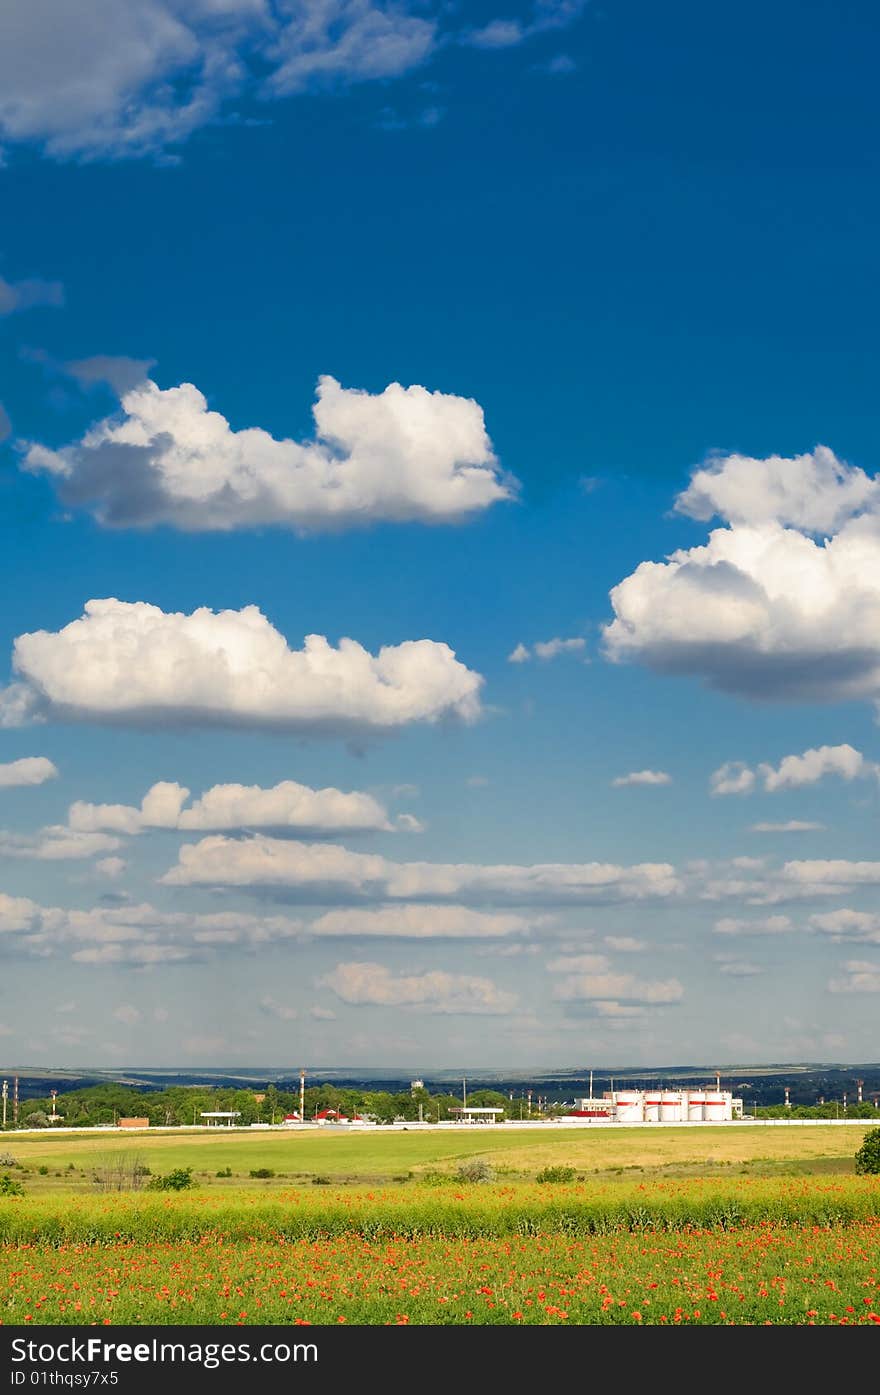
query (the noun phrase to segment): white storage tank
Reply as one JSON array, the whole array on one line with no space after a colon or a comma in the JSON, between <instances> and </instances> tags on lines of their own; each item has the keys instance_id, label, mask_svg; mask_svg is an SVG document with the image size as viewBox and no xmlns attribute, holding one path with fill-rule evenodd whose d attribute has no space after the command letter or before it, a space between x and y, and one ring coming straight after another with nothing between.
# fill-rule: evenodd
<instances>
[{"instance_id":1,"label":"white storage tank","mask_svg":"<svg viewBox=\"0 0 880 1395\"><path fill-rule=\"evenodd\" d=\"M646 1094L644 1102L644 1117L646 1122L658 1122L660 1118L660 1094Z\"/></svg>"},{"instance_id":2,"label":"white storage tank","mask_svg":"<svg viewBox=\"0 0 880 1395\"><path fill-rule=\"evenodd\" d=\"M704 1092L691 1092L688 1097L687 1114L687 1118L689 1122L703 1121L705 1115L705 1108L706 1096Z\"/></svg>"},{"instance_id":3,"label":"white storage tank","mask_svg":"<svg viewBox=\"0 0 880 1395\"><path fill-rule=\"evenodd\" d=\"M644 1116L643 1094L637 1091L621 1091L616 1093L615 1099L616 1105L615 1117L617 1122L624 1123L643 1122Z\"/></svg>"},{"instance_id":4,"label":"white storage tank","mask_svg":"<svg viewBox=\"0 0 880 1395\"><path fill-rule=\"evenodd\" d=\"M680 1122L682 1115L682 1106L681 1095L677 1092L665 1091L660 1094L660 1122Z\"/></svg>"},{"instance_id":5,"label":"white storage tank","mask_svg":"<svg viewBox=\"0 0 880 1395\"><path fill-rule=\"evenodd\" d=\"M727 1106L727 1100L724 1095L715 1093L707 1094L705 1098L704 1119L711 1121L724 1121L732 1116Z\"/></svg>"}]
</instances>

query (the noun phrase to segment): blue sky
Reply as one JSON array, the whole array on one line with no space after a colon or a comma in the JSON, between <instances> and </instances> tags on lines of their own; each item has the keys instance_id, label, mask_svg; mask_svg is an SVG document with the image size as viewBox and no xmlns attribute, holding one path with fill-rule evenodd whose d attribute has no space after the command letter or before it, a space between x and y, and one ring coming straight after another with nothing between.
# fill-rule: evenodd
<instances>
[{"instance_id":1,"label":"blue sky","mask_svg":"<svg viewBox=\"0 0 880 1395\"><path fill-rule=\"evenodd\" d=\"M60 0L12 0L0 23L0 481L3 581L0 597L0 1050L15 1064L539 1065L871 1059L880 981L880 861L875 860L880 767L880 442L875 411L878 208L874 7L743 3L733 14L693 3L382 4L369 0L81 0L73 17Z\"/></svg>"}]
</instances>

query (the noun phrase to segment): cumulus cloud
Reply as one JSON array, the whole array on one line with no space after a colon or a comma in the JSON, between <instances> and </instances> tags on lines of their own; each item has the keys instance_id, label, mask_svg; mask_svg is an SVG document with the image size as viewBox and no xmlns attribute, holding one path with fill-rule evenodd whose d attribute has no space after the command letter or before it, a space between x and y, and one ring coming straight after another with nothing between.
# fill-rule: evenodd
<instances>
[{"instance_id":1,"label":"cumulus cloud","mask_svg":"<svg viewBox=\"0 0 880 1395\"><path fill-rule=\"evenodd\" d=\"M828 984L828 991L834 994L880 993L880 961L849 960L844 963L845 977L831 979Z\"/></svg>"},{"instance_id":2,"label":"cumulus cloud","mask_svg":"<svg viewBox=\"0 0 880 1395\"><path fill-rule=\"evenodd\" d=\"M169 613L146 603L128 603L110 599L87 601L83 616L57 632L39 631L19 636L14 643L13 666L19 679L0 692L0 721L10 725L47 715L70 721L99 721L153 726L196 723L332 734L376 733L451 716L473 721L479 714L482 678L459 662L447 645L429 640L406 641L371 654L353 639L342 639L336 648L323 636L307 635L303 649L293 650L256 606L217 612L202 607L191 614Z\"/></svg>"},{"instance_id":3,"label":"cumulus cloud","mask_svg":"<svg viewBox=\"0 0 880 1395\"><path fill-rule=\"evenodd\" d=\"M280 1002L270 995L265 995L260 1000L260 1006L263 1012L282 1021L292 1021L297 1019L298 1015L297 1009L288 1003Z\"/></svg>"},{"instance_id":4,"label":"cumulus cloud","mask_svg":"<svg viewBox=\"0 0 880 1395\"><path fill-rule=\"evenodd\" d=\"M630 936L624 936L606 935L603 942L615 951L627 953L643 953L648 947L646 941Z\"/></svg>"},{"instance_id":5,"label":"cumulus cloud","mask_svg":"<svg viewBox=\"0 0 880 1395\"><path fill-rule=\"evenodd\" d=\"M535 924L535 919L513 914L495 914L473 910L465 906L392 905L373 908L340 909L328 912L311 923L309 932L318 936L382 937L413 939L496 939L527 934Z\"/></svg>"},{"instance_id":6,"label":"cumulus cloud","mask_svg":"<svg viewBox=\"0 0 880 1395\"><path fill-rule=\"evenodd\" d=\"M750 826L750 831L760 833L777 833L821 831L826 827L822 824L810 821L791 820L782 822L759 822Z\"/></svg>"},{"instance_id":7,"label":"cumulus cloud","mask_svg":"<svg viewBox=\"0 0 880 1395\"><path fill-rule=\"evenodd\" d=\"M721 974L732 977L750 977L759 976L764 972L760 966L750 961L724 956L715 955L715 960L718 965L718 970Z\"/></svg>"},{"instance_id":8,"label":"cumulus cloud","mask_svg":"<svg viewBox=\"0 0 880 1395\"><path fill-rule=\"evenodd\" d=\"M95 864L96 870L102 875L112 880L118 879L124 873L127 868L127 862L121 857L112 856L107 858L99 859Z\"/></svg>"},{"instance_id":9,"label":"cumulus cloud","mask_svg":"<svg viewBox=\"0 0 880 1395\"><path fill-rule=\"evenodd\" d=\"M681 888L673 867L668 864L640 864L628 867L601 863L572 864L496 865L393 862L377 854L356 853L334 844L313 844L257 836L243 841L215 836L181 847L178 864L161 879L168 885L235 886L310 894L319 899L342 896L388 901L460 901L514 904L586 904L670 896Z\"/></svg>"},{"instance_id":10,"label":"cumulus cloud","mask_svg":"<svg viewBox=\"0 0 880 1395\"><path fill-rule=\"evenodd\" d=\"M127 1026L133 1026L140 1022L142 1014L133 1004L122 1004L113 1010L112 1015L114 1019Z\"/></svg>"},{"instance_id":11,"label":"cumulus cloud","mask_svg":"<svg viewBox=\"0 0 880 1395\"><path fill-rule=\"evenodd\" d=\"M86 507L104 526L146 528L164 524L186 531L222 531L273 524L304 532L359 527L378 522L456 523L514 495L515 483L500 476L479 404L470 399L393 382L379 395L342 387L334 378L322 376L318 386L313 440L276 439L258 426L236 431L220 413L208 410L204 395L190 383L164 390L148 379L122 393L121 412L94 424L79 441L55 451L36 443L22 445L22 466L26 471L48 473L67 507Z\"/></svg>"},{"instance_id":12,"label":"cumulus cloud","mask_svg":"<svg viewBox=\"0 0 880 1395\"><path fill-rule=\"evenodd\" d=\"M256 829L289 830L316 835L326 832L390 831L393 827L383 806L368 793L344 792L332 787L316 790L293 781L283 781L271 788L233 784L214 785L185 809L191 791L175 782L158 782L147 791L139 808L125 805L96 805L77 800L70 808L67 820L71 828L86 831L107 829L131 834L153 828L191 831Z\"/></svg>"},{"instance_id":13,"label":"cumulus cloud","mask_svg":"<svg viewBox=\"0 0 880 1395\"><path fill-rule=\"evenodd\" d=\"M753 790L755 782L755 773L748 766L741 762L726 762L713 773L710 778L710 790L713 795L719 796L745 794L749 793Z\"/></svg>"},{"instance_id":14,"label":"cumulus cloud","mask_svg":"<svg viewBox=\"0 0 880 1395\"><path fill-rule=\"evenodd\" d=\"M608 1000L614 1002L666 1005L680 1001L684 995L684 988L676 978L661 980L642 980L631 974L600 970L595 972L575 972L554 987L553 998L563 1002L582 1002Z\"/></svg>"},{"instance_id":15,"label":"cumulus cloud","mask_svg":"<svg viewBox=\"0 0 880 1395\"><path fill-rule=\"evenodd\" d=\"M531 648L519 642L508 657L508 662L519 664L535 659L547 661L565 654L580 654L585 650L586 640L580 637L568 638L555 637L549 640L534 642Z\"/></svg>"},{"instance_id":16,"label":"cumulus cloud","mask_svg":"<svg viewBox=\"0 0 880 1395\"><path fill-rule=\"evenodd\" d=\"M4 950L45 957L62 953L80 963L149 965L167 962L180 962L234 947L253 949L266 944L302 938L306 928L301 920L280 916L262 916L230 911L207 914L163 911L148 904L103 906L87 910L45 907L27 898L16 898L0 893L0 945Z\"/></svg>"},{"instance_id":17,"label":"cumulus cloud","mask_svg":"<svg viewBox=\"0 0 880 1395\"><path fill-rule=\"evenodd\" d=\"M790 918L784 915L772 915L763 918L747 919L725 917L715 921L714 930L716 934L733 936L744 935L772 935L789 932L794 928Z\"/></svg>"},{"instance_id":18,"label":"cumulus cloud","mask_svg":"<svg viewBox=\"0 0 880 1395\"><path fill-rule=\"evenodd\" d=\"M842 908L832 912L814 914L809 919L810 927L837 940L859 941L880 945L880 913L860 911L848 908Z\"/></svg>"},{"instance_id":19,"label":"cumulus cloud","mask_svg":"<svg viewBox=\"0 0 880 1395\"><path fill-rule=\"evenodd\" d=\"M631 772L625 775L614 778L611 782L613 787L639 786L659 786L671 784L673 779L666 771L643 770Z\"/></svg>"},{"instance_id":20,"label":"cumulus cloud","mask_svg":"<svg viewBox=\"0 0 880 1395\"><path fill-rule=\"evenodd\" d=\"M428 1013L498 1015L511 1013L517 1005L517 995L501 990L487 978L436 971L419 974L395 974L380 964L368 962L339 963L334 970L319 981L319 986L325 986L348 1004L412 1008Z\"/></svg>"},{"instance_id":21,"label":"cumulus cloud","mask_svg":"<svg viewBox=\"0 0 880 1395\"><path fill-rule=\"evenodd\" d=\"M848 743L835 746L827 745L784 757L776 768L770 763L760 763L755 771L742 762L728 762L713 773L710 779L710 791L716 795L752 793L758 780L762 781L764 790L769 793L812 785L829 775L849 781L862 776L877 776L880 769L874 762L867 761L863 755Z\"/></svg>"},{"instance_id":22,"label":"cumulus cloud","mask_svg":"<svg viewBox=\"0 0 880 1395\"><path fill-rule=\"evenodd\" d=\"M878 482L860 469L840 461L828 447L818 446L815 450L793 458L775 456L759 459L735 455L720 457L694 472L688 488L677 498L675 509L696 520L708 521L717 516L735 524L761 524L773 521L812 533L822 534L835 531L849 518L878 503Z\"/></svg>"},{"instance_id":23,"label":"cumulus cloud","mask_svg":"<svg viewBox=\"0 0 880 1395\"><path fill-rule=\"evenodd\" d=\"M0 276L0 317L39 306L60 307L64 302L64 293L62 283L38 279L30 279L12 283ZM2 19L0 19L0 34L2 34ZM0 56L0 71L2 71L2 56ZM0 127L2 127L2 116L0 116Z\"/></svg>"},{"instance_id":24,"label":"cumulus cloud","mask_svg":"<svg viewBox=\"0 0 880 1395\"><path fill-rule=\"evenodd\" d=\"M0 830L0 856L45 861L76 860L86 859L102 853L115 851L120 845L118 838L104 833L88 833L74 830L62 825L52 825L44 828L36 835L30 836L13 834Z\"/></svg>"},{"instance_id":25,"label":"cumulus cloud","mask_svg":"<svg viewBox=\"0 0 880 1395\"><path fill-rule=\"evenodd\" d=\"M58 770L52 761L44 757L27 757L0 765L0 788L23 786L36 786L58 776Z\"/></svg>"},{"instance_id":26,"label":"cumulus cloud","mask_svg":"<svg viewBox=\"0 0 880 1395\"><path fill-rule=\"evenodd\" d=\"M236 101L258 98L266 103L307 92L333 92L359 83L386 82L420 69L450 38L485 49L502 49L568 26L581 12L587 0L537 0L531 14L518 19L494 18L477 30L470 23L457 30L453 11L443 13L443 26L415 0L181 0L79 0L75 8L54 0L7 0L0 12L0 135L7 144L35 145L56 158L102 159L171 158L167 153L209 123L237 119Z\"/></svg>"},{"instance_id":27,"label":"cumulus cloud","mask_svg":"<svg viewBox=\"0 0 880 1395\"><path fill-rule=\"evenodd\" d=\"M707 471L698 471L678 501L678 508L700 518L719 512L729 525L712 530L705 545L674 551L664 563L643 562L610 593L615 619L604 629L604 651L613 662L638 661L662 673L694 675L721 691L752 699L825 702L859 699L880 700L880 513L874 481L820 451L785 462L777 460L720 462ZM819 540L810 535L832 526L838 530Z\"/></svg>"}]
</instances>

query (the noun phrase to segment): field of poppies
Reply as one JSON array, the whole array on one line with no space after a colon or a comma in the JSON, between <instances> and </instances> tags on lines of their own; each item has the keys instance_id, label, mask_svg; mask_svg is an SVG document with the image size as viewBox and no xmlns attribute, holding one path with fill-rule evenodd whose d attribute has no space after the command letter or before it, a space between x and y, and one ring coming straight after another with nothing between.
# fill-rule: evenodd
<instances>
[{"instance_id":1,"label":"field of poppies","mask_svg":"<svg viewBox=\"0 0 880 1395\"><path fill-rule=\"evenodd\" d=\"M212 1238L187 1243L118 1241L111 1245L22 1246L4 1276L0 1309L5 1324L333 1324L880 1324L880 1223L872 1221L836 1229L766 1225L671 1235L625 1233L576 1241L556 1235L502 1239L368 1241L353 1233L327 1241L226 1242Z\"/></svg>"},{"instance_id":2,"label":"field of poppies","mask_svg":"<svg viewBox=\"0 0 880 1395\"><path fill-rule=\"evenodd\" d=\"M399 1185L384 1188L314 1187L59 1197L9 1197L0 1202L0 1321L4 1324L333 1324L880 1324L880 1178L806 1176L783 1179L679 1180L633 1183Z\"/></svg>"}]
</instances>

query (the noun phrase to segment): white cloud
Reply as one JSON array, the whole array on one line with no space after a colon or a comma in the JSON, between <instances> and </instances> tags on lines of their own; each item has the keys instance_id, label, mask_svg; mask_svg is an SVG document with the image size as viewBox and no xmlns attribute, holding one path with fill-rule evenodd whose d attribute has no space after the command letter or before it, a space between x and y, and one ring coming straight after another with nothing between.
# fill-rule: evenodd
<instances>
[{"instance_id":1,"label":"white cloud","mask_svg":"<svg viewBox=\"0 0 880 1395\"><path fill-rule=\"evenodd\" d=\"M292 1005L278 1001L270 995L265 995L260 1000L260 1006L265 1013L282 1021L288 1021L297 1020L298 1012Z\"/></svg>"},{"instance_id":2,"label":"white cloud","mask_svg":"<svg viewBox=\"0 0 880 1395\"><path fill-rule=\"evenodd\" d=\"M846 977L833 979L828 982L828 991L834 994L872 993L880 993L880 961L849 960L845 964Z\"/></svg>"},{"instance_id":3,"label":"white cloud","mask_svg":"<svg viewBox=\"0 0 880 1395\"><path fill-rule=\"evenodd\" d=\"M750 831L760 833L780 833L818 831L823 831L826 826L818 822L793 820L777 823L769 822L760 822L750 826Z\"/></svg>"},{"instance_id":4,"label":"white cloud","mask_svg":"<svg viewBox=\"0 0 880 1395\"><path fill-rule=\"evenodd\" d=\"M753 790L755 782L755 774L750 768L741 762L726 762L713 773L710 778L710 790L712 795L719 796L745 794L749 793Z\"/></svg>"},{"instance_id":5,"label":"white cloud","mask_svg":"<svg viewBox=\"0 0 880 1395\"><path fill-rule=\"evenodd\" d=\"M125 833L136 833L145 829L158 828L194 831L260 828L276 830L291 829L301 833L346 832L392 829L386 810L372 796L359 792L345 793L332 787L316 790L293 781L284 781L271 788L226 784L212 786L188 808L183 808L191 792L175 782L158 782L146 793L139 808L121 805L96 805L78 801L69 808L68 821L71 828L82 830L110 829Z\"/></svg>"},{"instance_id":6,"label":"white cloud","mask_svg":"<svg viewBox=\"0 0 880 1395\"><path fill-rule=\"evenodd\" d=\"M852 516L878 503L878 482L859 469L838 460L832 451L820 445L813 452L792 458L773 456L763 460L735 455L718 458L694 472L689 487L676 499L676 511L706 522L717 516L737 525L775 522L818 534L834 532Z\"/></svg>"},{"instance_id":7,"label":"white cloud","mask_svg":"<svg viewBox=\"0 0 880 1395\"><path fill-rule=\"evenodd\" d=\"M123 905L82 910L44 907L27 898L14 898L0 893L0 933L6 948L40 956L66 954L78 962L101 964L129 963L137 965L184 961L233 947L252 949L265 944L302 938L307 928L301 920L282 916L262 916L230 911L206 914L162 911L148 904Z\"/></svg>"},{"instance_id":8,"label":"white cloud","mask_svg":"<svg viewBox=\"0 0 880 1395\"><path fill-rule=\"evenodd\" d=\"M97 860L95 867L97 871L108 878L114 880L120 877L125 871L128 865L124 858L113 856Z\"/></svg>"},{"instance_id":9,"label":"white cloud","mask_svg":"<svg viewBox=\"0 0 880 1395\"><path fill-rule=\"evenodd\" d=\"M236 432L218 412L208 410L205 398L191 383L164 390L148 380L123 393L121 413L94 424L79 442L54 451L36 443L23 447L22 468L51 475L66 506L85 506L107 527L146 527L165 524L190 532L276 525L302 532L357 527L379 522L456 523L514 495L514 483L500 477L480 406L474 400L392 382L380 395L346 388L327 375L318 383L314 439L305 441L279 440L257 426Z\"/></svg>"},{"instance_id":10,"label":"white cloud","mask_svg":"<svg viewBox=\"0 0 880 1395\"><path fill-rule=\"evenodd\" d=\"M62 284L38 279L32 279L11 283L0 276L0 317L39 306L60 307L64 302L64 293ZM2 17L0 17L0 48L2 48ZM0 54L0 72L2 72L2 54ZM0 114L0 127L2 127L2 114Z\"/></svg>"},{"instance_id":11,"label":"white cloud","mask_svg":"<svg viewBox=\"0 0 880 1395\"><path fill-rule=\"evenodd\" d=\"M644 769L644 770L631 772L625 775L614 778L611 782L613 787L639 786L660 786L672 784L672 777L667 772Z\"/></svg>"},{"instance_id":12,"label":"white cloud","mask_svg":"<svg viewBox=\"0 0 880 1395\"><path fill-rule=\"evenodd\" d=\"M584 954L565 954L548 961L546 967L548 972L573 974L574 973L603 973L611 966L606 955L594 953Z\"/></svg>"},{"instance_id":13,"label":"white cloud","mask_svg":"<svg viewBox=\"0 0 880 1395\"><path fill-rule=\"evenodd\" d=\"M325 936L382 937L416 939L495 939L527 934L536 922L532 919L513 914L496 914L477 911L464 906L392 905L375 908L340 909L328 912L312 922L308 929L311 935Z\"/></svg>"},{"instance_id":14,"label":"white cloud","mask_svg":"<svg viewBox=\"0 0 880 1395\"><path fill-rule=\"evenodd\" d=\"M732 977L753 977L761 975L764 971L761 967L753 962L729 956L715 955L714 959L718 966L718 970L721 974Z\"/></svg>"},{"instance_id":15,"label":"white cloud","mask_svg":"<svg viewBox=\"0 0 880 1395\"><path fill-rule=\"evenodd\" d=\"M490 980L481 977L432 971L421 974L394 974L385 966L368 962L339 963L332 972L320 980L320 986L327 986L342 1000L350 1004L414 1008L431 1013L492 1015L512 1013L517 1003L516 995L499 989Z\"/></svg>"},{"instance_id":16,"label":"white cloud","mask_svg":"<svg viewBox=\"0 0 880 1395\"><path fill-rule=\"evenodd\" d=\"M408 641L381 649L375 656L349 638L334 647L322 635L307 636L302 650L293 650L256 606L217 612L202 607L191 614L167 613L152 605L107 599L87 601L83 616L57 632L39 631L17 637L12 661L19 680L0 693L0 705L8 725L47 714L65 719L156 725L193 722L319 733L387 732L417 721L433 722L449 715L473 721L479 714L481 677L461 664L447 645L428 640Z\"/></svg>"},{"instance_id":17,"label":"white cloud","mask_svg":"<svg viewBox=\"0 0 880 1395\"><path fill-rule=\"evenodd\" d=\"M575 972L553 989L553 996L556 1000L566 1002L609 1000L620 1002L637 1002L655 1005L676 1003L684 997L684 990L680 982L674 978L663 980L641 980L632 974L609 972Z\"/></svg>"},{"instance_id":18,"label":"white cloud","mask_svg":"<svg viewBox=\"0 0 880 1395\"><path fill-rule=\"evenodd\" d=\"M585 639L577 637L566 639L557 637L546 641L538 641L533 644L530 650L524 643L518 643L508 657L508 662L519 664L529 661L533 658L543 661L548 661L565 654L578 654L584 651L586 644Z\"/></svg>"},{"instance_id":19,"label":"white cloud","mask_svg":"<svg viewBox=\"0 0 880 1395\"><path fill-rule=\"evenodd\" d=\"M800 787L816 783L826 775L835 775L848 781L868 773L875 773L876 767L866 761L861 753L848 744L825 746L808 750L799 755L787 755L776 768L768 764L762 764L759 768L767 792Z\"/></svg>"},{"instance_id":20,"label":"white cloud","mask_svg":"<svg viewBox=\"0 0 880 1395\"><path fill-rule=\"evenodd\" d=\"M344 894L381 900L480 901L514 904L588 903L670 896L681 888L670 864L640 864L628 867L601 863L574 864L496 865L393 862L377 854L356 853L334 844L312 844L257 836L243 841L215 836L181 847L178 864L161 879L168 885L200 885L309 890L323 896Z\"/></svg>"},{"instance_id":21,"label":"white cloud","mask_svg":"<svg viewBox=\"0 0 880 1395\"><path fill-rule=\"evenodd\" d=\"M580 16L589 0L535 0L530 15L518 18L496 17L477 29L465 30L459 39L463 44L483 50L501 50L519 46L533 37L552 31L567 28Z\"/></svg>"},{"instance_id":22,"label":"white cloud","mask_svg":"<svg viewBox=\"0 0 880 1395\"><path fill-rule=\"evenodd\" d=\"M133 1026L140 1022L142 1014L136 1007L131 1004L122 1004L113 1010L112 1017L127 1026Z\"/></svg>"},{"instance_id":23,"label":"white cloud","mask_svg":"<svg viewBox=\"0 0 880 1395\"><path fill-rule=\"evenodd\" d=\"M789 917L782 915L773 915L762 918L749 920L727 917L715 921L714 930L716 934L733 936L744 935L772 935L789 932L794 928Z\"/></svg>"},{"instance_id":24,"label":"white cloud","mask_svg":"<svg viewBox=\"0 0 880 1395\"><path fill-rule=\"evenodd\" d=\"M625 1020L644 1017L648 1014L645 1007L632 1004L624 1004L612 999L600 999L593 1002L593 1006L597 1015L602 1018Z\"/></svg>"},{"instance_id":25,"label":"white cloud","mask_svg":"<svg viewBox=\"0 0 880 1395\"><path fill-rule=\"evenodd\" d=\"M101 853L113 851L119 847L119 838L103 833L85 833L60 825L46 826L35 836L16 835L0 831L0 856L31 859L42 861L77 860L87 859Z\"/></svg>"},{"instance_id":26,"label":"white cloud","mask_svg":"<svg viewBox=\"0 0 880 1395\"><path fill-rule=\"evenodd\" d=\"M768 763L760 763L755 771L742 762L728 762L713 773L710 779L710 790L715 795L752 793L759 778L762 782L765 792L771 793L813 785L830 774L848 781L865 776L878 776L880 769L875 763L867 761L861 753L850 745L845 743L835 746L824 746L784 757L776 768Z\"/></svg>"},{"instance_id":27,"label":"white cloud","mask_svg":"<svg viewBox=\"0 0 880 1395\"><path fill-rule=\"evenodd\" d=\"M336 1020L336 1014L331 1010L319 1005L314 1005L309 1010L309 1017L318 1021L332 1021Z\"/></svg>"},{"instance_id":28,"label":"white cloud","mask_svg":"<svg viewBox=\"0 0 880 1395\"><path fill-rule=\"evenodd\" d=\"M648 950L647 942L630 936L624 936L606 935L603 942L616 952L633 953L640 953Z\"/></svg>"},{"instance_id":29,"label":"white cloud","mask_svg":"<svg viewBox=\"0 0 880 1395\"><path fill-rule=\"evenodd\" d=\"M731 525L712 530L705 545L675 551L664 563L645 562L610 592L615 618L604 630L605 653L613 661L637 660L662 673L699 675L710 687L751 699L826 702L880 698L880 511L853 516L861 505L877 503L875 483L817 453L788 462L781 472L778 459L750 462L748 471L697 472L694 484L679 497L679 507L702 516L722 508ZM809 532L833 523L840 530L818 542Z\"/></svg>"},{"instance_id":30,"label":"white cloud","mask_svg":"<svg viewBox=\"0 0 880 1395\"><path fill-rule=\"evenodd\" d=\"M880 913L859 911L847 908L842 908L832 912L815 914L810 917L809 923L812 928L839 940L859 941L880 945Z\"/></svg>"},{"instance_id":31,"label":"white cloud","mask_svg":"<svg viewBox=\"0 0 880 1395\"><path fill-rule=\"evenodd\" d=\"M880 885L880 862L858 861L849 861L842 859L816 859L785 862L782 871L782 879L798 887L822 894L832 894L860 886Z\"/></svg>"},{"instance_id":32,"label":"white cloud","mask_svg":"<svg viewBox=\"0 0 880 1395\"><path fill-rule=\"evenodd\" d=\"M38 785L58 776L58 770L51 760L44 757L27 757L0 765L0 788Z\"/></svg>"}]
</instances>

